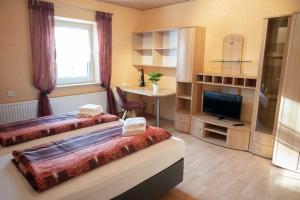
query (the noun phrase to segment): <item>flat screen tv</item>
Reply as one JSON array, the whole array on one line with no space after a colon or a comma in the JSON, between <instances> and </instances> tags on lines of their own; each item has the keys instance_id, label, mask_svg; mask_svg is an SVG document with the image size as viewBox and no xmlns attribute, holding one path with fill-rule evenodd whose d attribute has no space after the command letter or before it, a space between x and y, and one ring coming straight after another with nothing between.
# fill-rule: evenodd
<instances>
[{"instance_id":1,"label":"flat screen tv","mask_svg":"<svg viewBox=\"0 0 300 200\"><path fill-rule=\"evenodd\" d=\"M242 96L224 93L208 91L204 91L203 98L203 109L202 107L203 112L216 116L220 118L229 118L237 120L240 120L241 108L243 98Z\"/></svg>"}]
</instances>

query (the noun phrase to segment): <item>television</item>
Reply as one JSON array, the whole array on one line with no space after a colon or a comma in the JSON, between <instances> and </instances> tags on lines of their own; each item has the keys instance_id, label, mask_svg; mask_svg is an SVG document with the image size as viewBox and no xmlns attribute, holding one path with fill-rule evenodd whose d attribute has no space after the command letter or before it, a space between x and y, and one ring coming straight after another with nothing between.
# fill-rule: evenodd
<instances>
[{"instance_id":1,"label":"television","mask_svg":"<svg viewBox=\"0 0 300 200\"><path fill-rule=\"evenodd\" d=\"M224 93L208 91L204 91L203 94L203 104L202 111L209 114L219 117L219 119L226 118L234 119L236 120L240 120L241 109L243 97L242 96Z\"/></svg>"}]
</instances>

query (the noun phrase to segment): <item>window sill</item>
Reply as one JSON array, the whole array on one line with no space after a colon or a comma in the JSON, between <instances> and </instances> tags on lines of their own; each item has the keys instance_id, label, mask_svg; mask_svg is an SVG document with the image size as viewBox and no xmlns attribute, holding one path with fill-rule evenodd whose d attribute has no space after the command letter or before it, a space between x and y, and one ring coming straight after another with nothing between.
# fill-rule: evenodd
<instances>
[{"instance_id":1,"label":"window sill","mask_svg":"<svg viewBox=\"0 0 300 200\"><path fill-rule=\"evenodd\" d=\"M57 85L56 88L61 88L70 87L85 86L97 85L101 87L101 85L102 84L98 83L92 82L94 83L86 83L72 84L61 85Z\"/></svg>"}]
</instances>

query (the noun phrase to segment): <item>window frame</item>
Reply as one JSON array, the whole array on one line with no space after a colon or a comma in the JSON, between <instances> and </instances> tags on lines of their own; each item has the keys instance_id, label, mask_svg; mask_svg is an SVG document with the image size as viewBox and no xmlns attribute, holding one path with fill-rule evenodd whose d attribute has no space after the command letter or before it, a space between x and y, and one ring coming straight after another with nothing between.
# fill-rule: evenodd
<instances>
[{"instance_id":1,"label":"window frame","mask_svg":"<svg viewBox=\"0 0 300 200\"><path fill-rule=\"evenodd\" d=\"M100 83L100 78L99 71L97 66L99 66L98 49L98 44L97 31L96 22L90 21L81 20L56 16L55 19L55 28L58 27L63 27L76 28L74 27L81 29L88 30L89 34L90 51L90 61L88 71L88 76L86 77L73 77L59 78L57 75L57 86L60 87L71 85L80 85L93 84Z\"/></svg>"}]
</instances>

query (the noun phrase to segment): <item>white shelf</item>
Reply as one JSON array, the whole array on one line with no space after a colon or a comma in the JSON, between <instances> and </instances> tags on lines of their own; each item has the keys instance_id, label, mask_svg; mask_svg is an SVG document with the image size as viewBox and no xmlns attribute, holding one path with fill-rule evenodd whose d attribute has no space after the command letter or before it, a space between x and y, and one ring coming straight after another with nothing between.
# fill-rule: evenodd
<instances>
[{"instance_id":1,"label":"white shelf","mask_svg":"<svg viewBox=\"0 0 300 200\"><path fill-rule=\"evenodd\" d=\"M141 32L133 33L133 66L153 67L176 68L177 64L177 53L178 33L178 29L171 29L169 30L162 30L150 32Z\"/></svg>"}]
</instances>

